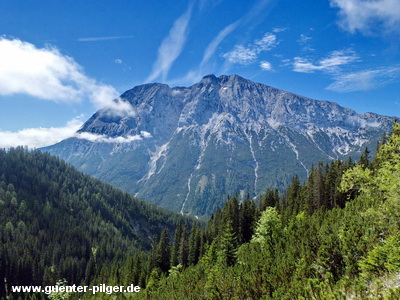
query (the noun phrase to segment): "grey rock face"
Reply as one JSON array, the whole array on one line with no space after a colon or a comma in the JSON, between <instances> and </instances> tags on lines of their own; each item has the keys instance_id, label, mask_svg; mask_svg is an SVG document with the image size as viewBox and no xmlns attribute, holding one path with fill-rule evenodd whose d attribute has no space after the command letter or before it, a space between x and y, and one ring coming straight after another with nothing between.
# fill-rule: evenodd
<instances>
[{"instance_id":1,"label":"grey rock face","mask_svg":"<svg viewBox=\"0 0 400 300\"><path fill-rule=\"evenodd\" d=\"M332 102L314 100L244 79L236 75L215 77L209 74L198 83L188 87L170 87L164 84L147 84L135 87L121 95L121 99L130 103L134 109L130 115L116 116L106 108L95 113L77 133L77 137L65 140L44 150L59 156L86 172L127 191L142 199L178 212L199 215L208 215L226 199L227 194L249 194L254 197L268 188L282 188L289 183L293 175L297 174L300 178L305 179L313 163L351 156L355 159L367 145L372 151L382 135L390 131L393 119L371 113L361 114Z\"/></svg>"}]
</instances>

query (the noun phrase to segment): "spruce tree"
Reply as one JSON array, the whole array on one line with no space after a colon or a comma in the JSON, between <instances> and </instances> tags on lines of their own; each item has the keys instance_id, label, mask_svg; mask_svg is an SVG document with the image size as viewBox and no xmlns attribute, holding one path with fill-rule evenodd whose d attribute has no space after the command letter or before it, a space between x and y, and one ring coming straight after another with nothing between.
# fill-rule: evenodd
<instances>
[{"instance_id":1,"label":"spruce tree","mask_svg":"<svg viewBox=\"0 0 400 300\"><path fill-rule=\"evenodd\" d=\"M167 273L170 268L170 246L169 237L167 229L163 229L158 246L157 253L157 260L159 269L164 273Z\"/></svg>"},{"instance_id":2,"label":"spruce tree","mask_svg":"<svg viewBox=\"0 0 400 300\"><path fill-rule=\"evenodd\" d=\"M233 230L232 222L228 221L225 225L225 226L224 230L219 238L219 242L218 257L219 262L227 266L231 266L235 264L237 257L237 238Z\"/></svg>"},{"instance_id":3,"label":"spruce tree","mask_svg":"<svg viewBox=\"0 0 400 300\"><path fill-rule=\"evenodd\" d=\"M175 230L174 236L174 240L171 249L171 266L175 266L178 265L179 261L179 252L181 239L182 233L182 225L180 224L178 224Z\"/></svg>"},{"instance_id":4,"label":"spruce tree","mask_svg":"<svg viewBox=\"0 0 400 300\"><path fill-rule=\"evenodd\" d=\"M184 226L182 232L179 248L178 259L179 264L180 264L185 267L188 266L188 254L189 248L187 234L187 228L188 227Z\"/></svg>"}]
</instances>

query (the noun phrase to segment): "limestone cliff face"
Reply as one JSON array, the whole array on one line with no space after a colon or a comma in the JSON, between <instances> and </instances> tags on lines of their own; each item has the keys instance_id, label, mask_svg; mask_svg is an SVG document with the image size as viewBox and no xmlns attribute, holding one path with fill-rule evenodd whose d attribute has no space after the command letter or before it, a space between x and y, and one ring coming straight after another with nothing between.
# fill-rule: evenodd
<instances>
[{"instance_id":1,"label":"limestone cliff face","mask_svg":"<svg viewBox=\"0 0 400 300\"><path fill-rule=\"evenodd\" d=\"M355 159L366 146L373 150L381 135L390 131L393 119L371 113L361 114L332 102L314 100L244 79L236 75L216 77L210 74L190 87L170 87L164 84L147 84L135 87L121 95L121 100L129 102L134 110L127 115L113 115L107 107L95 113L77 133L77 137L65 140L44 150L57 155L76 166L81 170L124 189L142 199L175 211L199 215L209 214L226 199L227 194L249 194L254 197L268 188L283 188L295 174L304 179L313 163L351 156Z\"/></svg>"}]
</instances>

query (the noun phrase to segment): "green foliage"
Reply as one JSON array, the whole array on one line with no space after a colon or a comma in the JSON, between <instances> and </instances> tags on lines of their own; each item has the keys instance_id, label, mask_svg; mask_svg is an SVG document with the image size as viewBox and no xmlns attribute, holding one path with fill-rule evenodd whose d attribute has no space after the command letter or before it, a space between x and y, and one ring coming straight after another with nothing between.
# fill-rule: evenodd
<instances>
[{"instance_id":1,"label":"green foliage","mask_svg":"<svg viewBox=\"0 0 400 300\"><path fill-rule=\"evenodd\" d=\"M59 291L60 288L68 285L66 280L65 279L63 280L58 280L56 283L57 291L53 292L48 295L48 298L52 300L63 300L70 299L72 295L70 292L64 291Z\"/></svg>"},{"instance_id":2,"label":"green foliage","mask_svg":"<svg viewBox=\"0 0 400 300\"><path fill-rule=\"evenodd\" d=\"M145 279L148 272L148 258L140 252L150 249L150 241L148 237L154 234L160 235L162 229L166 227L167 232L173 232L177 223L190 224L190 219L163 210L138 200L126 193L83 174L59 159L39 151L28 151L22 148L16 148L8 151L0 150L0 297L6 295L12 285L54 285L57 279L64 278L71 284L87 284L110 282L120 282L125 279L130 283L139 283L145 285ZM124 269L124 274L119 274L118 267L129 263L135 270ZM162 267L166 272L169 268L169 257L164 257L161 252L161 262L168 261ZM142 261L132 260L135 256L142 257ZM168 248L163 245L163 249L169 254Z\"/></svg>"},{"instance_id":3,"label":"green foliage","mask_svg":"<svg viewBox=\"0 0 400 300\"><path fill-rule=\"evenodd\" d=\"M272 207L268 207L262 214L257 226L253 237L252 242L256 242L265 245L272 245L279 238L281 231L281 222L280 218L276 209Z\"/></svg>"},{"instance_id":4,"label":"green foliage","mask_svg":"<svg viewBox=\"0 0 400 300\"><path fill-rule=\"evenodd\" d=\"M229 200L222 209L215 212L206 229L208 247L197 265L187 267L172 280L168 278L161 280L156 299L172 299L184 295L184 286L190 287L192 299L392 299L399 299L398 276L400 269L400 157L400 126L395 124L394 133L379 150L375 159L370 162L367 148L359 163L335 161L328 165L320 163L312 170L308 179L302 186L296 177L285 194L275 198L273 191L268 191L261 200L259 211L249 213L255 216L253 221L245 221L242 208L250 206L239 203L239 232L234 231L237 213L235 201ZM224 263L229 246L239 245L231 264ZM250 242L244 238L244 224L253 224L253 234ZM189 278L197 281L188 285ZM169 292L172 287L178 292Z\"/></svg>"},{"instance_id":5,"label":"green foliage","mask_svg":"<svg viewBox=\"0 0 400 300\"><path fill-rule=\"evenodd\" d=\"M329 164L317 163L303 185L296 176L286 192L280 195L277 190L270 190L260 199L258 208L248 197L241 204L236 196L228 199L222 208L216 210L205 227L180 219L175 228L161 215L149 214L164 226L161 235L151 230L152 244L150 253L138 251L136 247L146 247L146 239L138 239L130 224L134 218L126 219L124 213L118 214L114 207L123 208L133 215L115 191L111 200L96 189L92 200L91 180L82 185L70 180L67 187L73 184L82 200L90 199L90 205L82 207L60 192L56 185L46 181L46 185L35 184L46 196L39 201L31 194L21 192L21 185L27 181L10 180L0 173L0 205L7 208L0 235L5 244L20 253L19 260L12 261L8 248L0 248L1 259L0 278L22 283L22 276L12 277L4 262L13 261L12 270L26 274L26 264L20 262L30 261L33 252L20 251L17 246L26 240L36 243L31 230L49 230L49 223L65 228L53 215L75 224L71 215L81 215L81 226L99 234L89 239L77 228L65 234L70 240L61 248L56 246L44 257L39 282L54 282L54 278L65 278L63 271L91 284L128 285L132 283L140 285L144 290L137 295L122 295L126 298L145 299L393 299L399 299L398 274L400 270L400 166L400 125L395 124L393 134L379 149L375 159L370 162L367 149L358 163L334 161ZM32 202L39 206L43 221L22 216L32 212ZM86 220L94 220L96 230L84 226ZM56 262L61 260L71 269L63 268ZM137 241L135 247L130 248L128 241ZM35 175L38 179L45 176L38 171ZM63 215L56 210L65 207ZM51 195L58 192L56 202ZM62 188L64 183L56 182ZM135 203L130 197L128 203ZM124 250L124 255L116 249ZM28 277L27 282L35 281ZM109 200L113 205L107 206Z\"/></svg>"},{"instance_id":6,"label":"green foliage","mask_svg":"<svg viewBox=\"0 0 400 300\"><path fill-rule=\"evenodd\" d=\"M217 262L222 265L227 266L231 266L235 264L236 260L236 255L237 247L236 249L237 242L237 238L234 232L232 224L229 220L225 226L224 230L221 236L217 239L218 247L218 257Z\"/></svg>"},{"instance_id":7,"label":"green foliage","mask_svg":"<svg viewBox=\"0 0 400 300\"><path fill-rule=\"evenodd\" d=\"M400 232L395 235L391 236L381 245L376 246L374 249L370 251L364 259L359 262L362 273L361 275L370 278L376 276L381 276L387 273L391 273L396 272L400 270Z\"/></svg>"}]
</instances>

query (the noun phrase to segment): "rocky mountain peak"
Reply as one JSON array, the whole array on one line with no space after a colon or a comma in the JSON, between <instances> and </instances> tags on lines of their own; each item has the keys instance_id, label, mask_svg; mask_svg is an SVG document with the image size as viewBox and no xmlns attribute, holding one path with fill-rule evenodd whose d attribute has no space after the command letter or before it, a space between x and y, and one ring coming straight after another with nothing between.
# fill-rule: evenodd
<instances>
[{"instance_id":1,"label":"rocky mountain peak","mask_svg":"<svg viewBox=\"0 0 400 300\"><path fill-rule=\"evenodd\" d=\"M248 80L236 75L224 75L217 77L211 74L204 77L200 82L188 87L170 87L165 84L154 83L137 86L121 95L122 101L127 101L133 106L133 113L125 116L111 116L100 109L86 122L76 137L47 148L49 152L59 155L85 172L118 186L142 199L179 212L204 215L210 213L225 200L226 194L258 195L268 188L284 188L295 174L304 179L313 163L351 156L355 159L366 146L373 149L383 133L390 131L393 119L370 113L361 115L352 110L328 101L318 101Z\"/></svg>"}]
</instances>

